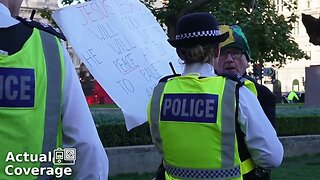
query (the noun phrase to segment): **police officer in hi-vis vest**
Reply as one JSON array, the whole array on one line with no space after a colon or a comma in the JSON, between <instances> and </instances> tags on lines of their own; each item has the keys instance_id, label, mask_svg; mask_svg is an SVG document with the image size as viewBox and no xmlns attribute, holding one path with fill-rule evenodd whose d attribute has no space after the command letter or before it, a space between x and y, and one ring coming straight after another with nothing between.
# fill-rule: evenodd
<instances>
[{"instance_id":1,"label":"police officer in hi-vis vest","mask_svg":"<svg viewBox=\"0 0 320 180\"><path fill-rule=\"evenodd\" d=\"M170 76L161 80L154 90L148 106L148 117L152 139L163 158L163 165L165 169L165 180L188 179L242 179L242 174L252 170L255 165L271 168L279 166L283 158L283 148L272 126L263 111L256 97L249 89L244 86L241 78L217 76L214 72L213 60L219 58L220 50L219 44L228 38L228 33L221 34L215 17L209 13L193 13L182 17L178 22L175 39L168 40L171 45L176 48L177 53L186 66L181 76ZM237 124L245 135L244 140L253 159L241 163L238 151L236 128Z\"/></svg>"},{"instance_id":2,"label":"police officer in hi-vis vest","mask_svg":"<svg viewBox=\"0 0 320 180\"><path fill-rule=\"evenodd\" d=\"M79 80L69 55L56 36L60 36L57 32L53 35L47 32L54 32L52 27L43 26L39 23L28 20L21 22L12 17L18 16L22 0L0 0L0 128L0 137L1 141L0 156L0 179L49 179L61 177L68 179L108 179L108 159L99 137L93 120L80 85ZM38 26L41 30L32 26Z\"/></svg>"}]
</instances>

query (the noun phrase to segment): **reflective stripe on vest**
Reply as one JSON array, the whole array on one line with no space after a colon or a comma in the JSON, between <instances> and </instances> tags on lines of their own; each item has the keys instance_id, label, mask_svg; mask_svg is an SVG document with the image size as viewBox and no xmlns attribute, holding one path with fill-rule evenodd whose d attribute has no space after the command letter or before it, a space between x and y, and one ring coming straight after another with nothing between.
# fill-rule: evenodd
<instances>
[{"instance_id":1,"label":"reflective stripe on vest","mask_svg":"<svg viewBox=\"0 0 320 180\"><path fill-rule=\"evenodd\" d=\"M158 151L163 155L162 144L159 129L159 120L158 122L160 115L160 103L162 95L166 82L160 82L155 88L152 96L150 108L151 112L151 117L152 125L150 130L152 138L154 144L157 144Z\"/></svg>"},{"instance_id":2,"label":"reflective stripe on vest","mask_svg":"<svg viewBox=\"0 0 320 180\"><path fill-rule=\"evenodd\" d=\"M163 163L167 173L174 177L178 178L197 179L209 179L234 178L239 176L240 174L240 168L241 167L237 166L230 168L224 168L212 170L204 169L192 169L180 168L174 167L169 165L164 162L165 163Z\"/></svg>"},{"instance_id":3,"label":"reflective stripe on vest","mask_svg":"<svg viewBox=\"0 0 320 180\"><path fill-rule=\"evenodd\" d=\"M236 82L231 80L227 79L225 84L223 96L222 101L222 105L221 109L222 113L221 119L222 117L222 125L221 130L222 128L222 149L221 147L222 153L222 167L229 167L233 166L234 162L234 152L235 146L234 148L235 140L235 120L234 122L235 116L235 98Z\"/></svg>"},{"instance_id":4,"label":"reflective stripe on vest","mask_svg":"<svg viewBox=\"0 0 320 180\"><path fill-rule=\"evenodd\" d=\"M223 94L221 112L222 113L221 118L222 123L221 130L222 137L221 152L222 160L221 164L222 168L220 169L206 169L206 170L178 168L172 166L168 164L166 164L168 174L178 178L186 178L187 175L190 178L205 179L206 176L197 176L206 172L210 174L211 178L216 178L217 174L223 173L222 177L229 178L234 178L240 176L240 166L234 166L235 138L235 92L236 82L226 79L225 86ZM167 82L162 82L157 85L154 90L151 101L150 105L150 109L151 131L153 141L157 146L158 150L163 154L161 139L159 129L160 112L161 100L165 86ZM163 155L164 159L166 159L164 153ZM192 174L190 177L190 172Z\"/></svg>"},{"instance_id":5,"label":"reflective stripe on vest","mask_svg":"<svg viewBox=\"0 0 320 180\"><path fill-rule=\"evenodd\" d=\"M241 162L240 166L241 168L241 174L246 174L253 170L256 166L252 158L249 158L245 160L246 161Z\"/></svg>"},{"instance_id":6,"label":"reflective stripe on vest","mask_svg":"<svg viewBox=\"0 0 320 180\"><path fill-rule=\"evenodd\" d=\"M61 63L60 57L59 50L56 38L52 35L42 31L40 31L46 63L47 79L47 90L45 116L44 139L43 138L42 154L48 154L48 152L52 152L56 148L58 131L58 126L60 117L61 97L62 93L61 92L61 82L62 78ZM53 162L41 162L40 167L53 167ZM41 179L45 179L47 177L38 177Z\"/></svg>"}]
</instances>

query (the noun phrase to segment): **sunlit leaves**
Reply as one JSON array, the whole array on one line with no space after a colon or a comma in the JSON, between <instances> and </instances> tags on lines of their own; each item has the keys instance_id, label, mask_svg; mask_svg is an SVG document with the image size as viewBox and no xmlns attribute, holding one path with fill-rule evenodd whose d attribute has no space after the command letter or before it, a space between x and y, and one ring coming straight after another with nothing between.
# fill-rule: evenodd
<instances>
[{"instance_id":1,"label":"sunlit leaves","mask_svg":"<svg viewBox=\"0 0 320 180\"><path fill-rule=\"evenodd\" d=\"M304 58L309 59L305 52L299 49L298 45L294 40L291 32L293 28L293 24L298 21L298 17L295 13L297 8L297 4L295 0L287 0L284 4L289 11L292 12L290 16L286 18L282 15L278 15L273 4L271 4L269 0L241 0L243 1L225 0L221 1L215 0L208 0L206 4L189 12L197 12L201 11L212 12L217 18L221 24L237 24L241 26L248 39L254 61L262 63L265 62L277 62L277 64L281 65L286 63L286 59L289 58L296 60ZM156 16L160 22L165 23L166 16L174 14L178 15L182 11L190 5L190 1L184 0L171 0L167 7L155 10L154 11ZM255 5L251 3L255 1ZM200 0L192 2L195 3Z\"/></svg>"}]
</instances>

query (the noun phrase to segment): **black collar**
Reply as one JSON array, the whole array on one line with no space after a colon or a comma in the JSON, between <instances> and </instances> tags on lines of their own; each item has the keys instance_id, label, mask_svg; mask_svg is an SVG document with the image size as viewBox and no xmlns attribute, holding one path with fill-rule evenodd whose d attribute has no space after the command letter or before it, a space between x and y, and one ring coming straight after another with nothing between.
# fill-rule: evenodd
<instances>
[{"instance_id":1,"label":"black collar","mask_svg":"<svg viewBox=\"0 0 320 180\"><path fill-rule=\"evenodd\" d=\"M18 23L18 24L5 28L0 28L0 37L1 41L0 42L0 50L6 51L10 55L14 54L21 50L21 49L25 43L30 37L33 31L33 28L28 27L21 23Z\"/></svg>"}]
</instances>

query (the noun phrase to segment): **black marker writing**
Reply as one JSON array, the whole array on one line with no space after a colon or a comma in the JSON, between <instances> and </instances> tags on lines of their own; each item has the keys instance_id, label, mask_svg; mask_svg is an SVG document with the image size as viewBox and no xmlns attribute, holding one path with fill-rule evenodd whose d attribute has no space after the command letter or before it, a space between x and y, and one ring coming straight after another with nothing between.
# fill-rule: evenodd
<instances>
[{"instance_id":1,"label":"black marker writing","mask_svg":"<svg viewBox=\"0 0 320 180\"><path fill-rule=\"evenodd\" d=\"M128 54L123 57L117 59L113 61L113 63L122 74L126 74L133 71L134 70L140 67L134 63L134 59L131 57L131 53L130 53Z\"/></svg>"},{"instance_id":2,"label":"black marker writing","mask_svg":"<svg viewBox=\"0 0 320 180\"><path fill-rule=\"evenodd\" d=\"M134 92L134 88L131 82L127 79L123 79L121 80L116 82L126 93L127 94L132 93Z\"/></svg>"},{"instance_id":3,"label":"black marker writing","mask_svg":"<svg viewBox=\"0 0 320 180\"><path fill-rule=\"evenodd\" d=\"M96 54L95 54L93 49L89 49L89 50L84 53L86 54L82 54L81 52L82 59L83 59L92 67L96 65L98 65L102 63L103 62L98 59Z\"/></svg>"}]
</instances>

